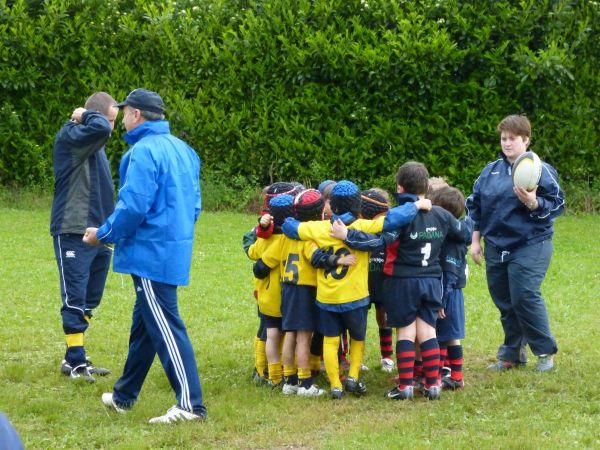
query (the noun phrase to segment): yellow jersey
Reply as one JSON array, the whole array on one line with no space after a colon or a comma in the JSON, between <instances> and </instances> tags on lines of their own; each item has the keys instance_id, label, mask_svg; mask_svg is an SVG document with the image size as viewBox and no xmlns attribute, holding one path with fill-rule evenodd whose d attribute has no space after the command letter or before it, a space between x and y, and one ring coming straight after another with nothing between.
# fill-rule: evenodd
<instances>
[{"instance_id":1,"label":"yellow jersey","mask_svg":"<svg viewBox=\"0 0 600 450\"><path fill-rule=\"evenodd\" d=\"M278 270L271 270L268 277L261 279L254 278L254 285L257 295L259 311L263 314L274 317L281 317L281 294L280 275ZM272 247L276 249L281 248L281 243L285 238L284 234L272 234L268 239L258 238L248 249L248 257L255 261L261 258L268 249Z\"/></svg>"},{"instance_id":2,"label":"yellow jersey","mask_svg":"<svg viewBox=\"0 0 600 450\"><path fill-rule=\"evenodd\" d=\"M369 259L369 253L349 248L340 240L330 236L331 226L331 221L313 221L300 223L298 227L298 235L302 241L308 240L313 241L318 247L335 255L343 256L352 253L356 255L357 261L355 266L337 266L334 270L328 269L317 269L317 300L322 303L329 304L343 304L360 300L369 296L368 283ZM349 225L348 229L356 229L368 233L377 234L383 231L385 215L372 220L358 219Z\"/></svg>"},{"instance_id":3,"label":"yellow jersey","mask_svg":"<svg viewBox=\"0 0 600 450\"><path fill-rule=\"evenodd\" d=\"M262 258L263 262L269 267L273 269L278 266L281 282L288 284L317 286L317 274L316 270L311 264L311 258L313 253L317 248L316 244L311 241L299 241L285 237L281 243L280 249L275 246L271 246L263 253Z\"/></svg>"}]
</instances>

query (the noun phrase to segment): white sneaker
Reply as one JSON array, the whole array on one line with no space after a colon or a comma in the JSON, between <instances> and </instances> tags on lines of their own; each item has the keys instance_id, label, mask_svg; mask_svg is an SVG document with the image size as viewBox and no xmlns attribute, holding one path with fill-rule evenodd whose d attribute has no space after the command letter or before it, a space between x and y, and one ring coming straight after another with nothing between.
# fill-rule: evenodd
<instances>
[{"instance_id":1,"label":"white sneaker","mask_svg":"<svg viewBox=\"0 0 600 450\"><path fill-rule=\"evenodd\" d=\"M369 367L363 364L361 364L360 371L368 371L370 370Z\"/></svg>"},{"instance_id":2,"label":"white sneaker","mask_svg":"<svg viewBox=\"0 0 600 450\"><path fill-rule=\"evenodd\" d=\"M324 394L326 392L322 389L318 388L318 386L314 384L308 388L300 387L297 392L297 395L303 397L318 397Z\"/></svg>"},{"instance_id":3,"label":"white sneaker","mask_svg":"<svg viewBox=\"0 0 600 450\"><path fill-rule=\"evenodd\" d=\"M156 417L149 420L149 423L166 423L164 424L172 423L180 421L201 421L206 419L206 416L202 415L198 415L185 410L176 405L174 405L169 409L165 415Z\"/></svg>"},{"instance_id":4,"label":"white sneaker","mask_svg":"<svg viewBox=\"0 0 600 450\"><path fill-rule=\"evenodd\" d=\"M126 411L125 409L120 407L114 402L112 393L103 393L101 397L102 401L103 404L108 407L119 413L125 413Z\"/></svg>"},{"instance_id":5,"label":"white sneaker","mask_svg":"<svg viewBox=\"0 0 600 450\"><path fill-rule=\"evenodd\" d=\"M388 373L391 373L394 369L394 361L388 358L382 358L381 361L381 371Z\"/></svg>"},{"instance_id":6,"label":"white sneaker","mask_svg":"<svg viewBox=\"0 0 600 450\"><path fill-rule=\"evenodd\" d=\"M283 385L282 392L285 395L295 395L298 393L299 387L300 386L296 385L286 383L286 384Z\"/></svg>"}]
</instances>

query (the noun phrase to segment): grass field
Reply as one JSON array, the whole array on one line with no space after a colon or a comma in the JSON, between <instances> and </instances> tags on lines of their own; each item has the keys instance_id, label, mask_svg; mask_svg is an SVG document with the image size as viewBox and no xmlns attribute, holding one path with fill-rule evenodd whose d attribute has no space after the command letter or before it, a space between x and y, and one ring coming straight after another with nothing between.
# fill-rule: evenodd
<instances>
[{"instance_id":1,"label":"grass field","mask_svg":"<svg viewBox=\"0 0 600 450\"><path fill-rule=\"evenodd\" d=\"M362 399L347 397L341 402L322 399L284 398L281 394L254 386L249 379L253 363L252 340L258 323L251 291L251 265L241 249L241 235L257 222L254 216L226 213L203 213L198 226L190 286L180 289L180 309L194 344L210 419L206 422L160 426L147 424L148 418L161 414L176 401L160 365L156 360L134 409L124 416L107 411L100 401L101 393L110 391L122 368L127 350L131 311L134 297L130 277L111 272L103 300L86 335L87 350L96 363L112 369L114 374L92 385L73 382L58 373L64 346L59 310L60 302L57 270L48 229L49 209L43 205L21 210L0 206L1 269L0 273L0 408L16 426L27 449L92 448L123 449L177 448L182 449L227 448L333 449L352 448L499 448L534 449L600 448L600 392L596 376L600 373L600 355L598 348L600 273L600 216L564 216L556 223L555 254L543 288L553 329L559 343L556 371L540 375L530 367L501 374L487 372L485 367L493 360L502 335L499 320L484 283L484 269L470 264L471 279L465 291L468 335L465 343L465 391L445 392L440 402L428 402L420 397L412 402L385 401L382 394L390 387L389 376L378 371L379 354L374 315L370 319L365 363L372 369L362 374L370 392Z\"/></svg>"}]
</instances>

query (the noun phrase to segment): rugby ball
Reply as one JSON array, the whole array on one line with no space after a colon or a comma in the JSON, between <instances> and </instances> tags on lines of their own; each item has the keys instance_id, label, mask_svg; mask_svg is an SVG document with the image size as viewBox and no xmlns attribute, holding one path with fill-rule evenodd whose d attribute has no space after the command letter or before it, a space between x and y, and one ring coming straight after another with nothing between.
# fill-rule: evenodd
<instances>
[{"instance_id":1,"label":"rugby ball","mask_svg":"<svg viewBox=\"0 0 600 450\"><path fill-rule=\"evenodd\" d=\"M512 169L512 177L513 185L517 187L521 187L531 192L538 185L542 171L542 163L537 154L531 151L526 151L517 158L514 163Z\"/></svg>"}]
</instances>

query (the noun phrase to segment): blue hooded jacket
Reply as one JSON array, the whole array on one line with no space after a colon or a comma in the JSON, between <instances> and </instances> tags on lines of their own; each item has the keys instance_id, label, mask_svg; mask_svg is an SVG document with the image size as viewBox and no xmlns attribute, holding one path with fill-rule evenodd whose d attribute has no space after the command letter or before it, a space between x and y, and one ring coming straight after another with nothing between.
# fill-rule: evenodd
<instances>
[{"instance_id":1,"label":"blue hooded jacket","mask_svg":"<svg viewBox=\"0 0 600 450\"><path fill-rule=\"evenodd\" d=\"M474 230L479 231L484 238L486 245L492 245L501 251L508 251L521 247L537 243L552 237L554 220L564 212L564 194L558 182L558 176L556 170L547 163L542 162L542 172L537 191L538 208L531 211L521 202L513 191L512 174L512 166L502 153L501 158L487 165L482 171L474 185L472 194L468 197L466 203L468 215L474 222Z\"/></svg>"},{"instance_id":2,"label":"blue hooded jacket","mask_svg":"<svg viewBox=\"0 0 600 450\"><path fill-rule=\"evenodd\" d=\"M126 133L125 139L132 147L123 157L120 164L120 187L115 211L97 231L97 238L103 243L115 243L113 267L116 272L132 274L158 282L174 285L188 285L195 223L201 210L200 173L200 160L195 151L184 142L170 134L169 124L165 121L147 121Z\"/></svg>"}]
</instances>

